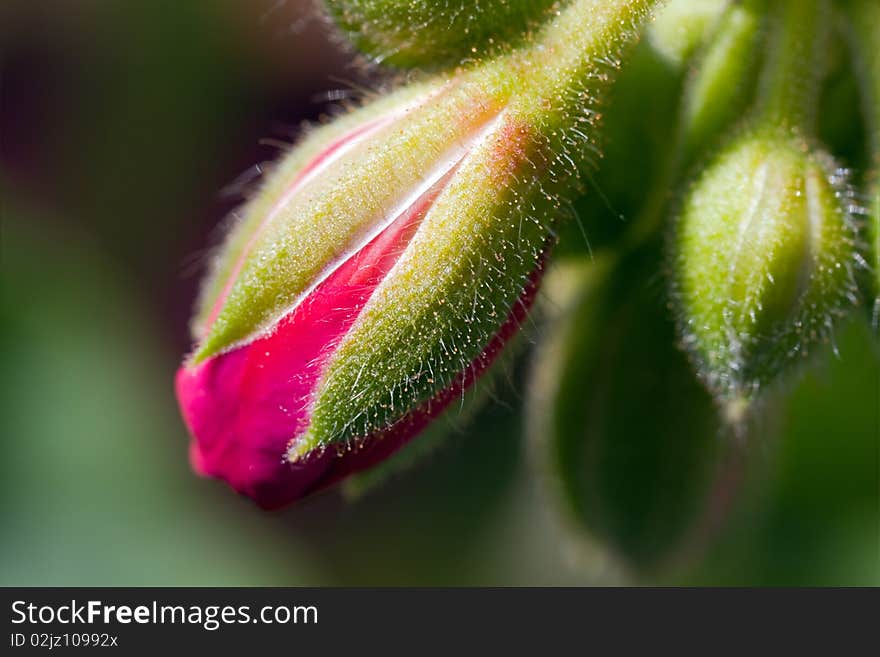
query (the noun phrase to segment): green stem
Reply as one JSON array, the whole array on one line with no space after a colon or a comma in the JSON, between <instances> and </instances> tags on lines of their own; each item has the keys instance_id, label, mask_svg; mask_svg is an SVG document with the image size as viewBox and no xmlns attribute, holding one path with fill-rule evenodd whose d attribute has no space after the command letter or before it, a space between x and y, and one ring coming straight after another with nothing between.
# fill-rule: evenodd
<instances>
[{"instance_id":1,"label":"green stem","mask_svg":"<svg viewBox=\"0 0 880 657\"><path fill-rule=\"evenodd\" d=\"M815 133L816 109L822 77L823 59L831 25L831 6L829 0L778 0L772 4L771 15L772 25L767 59L759 84L759 96L755 114L758 124L800 129L807 134Z\"/></svg>"},{"instance_id":2,"label":"green stem","mask_svg":"<svg viewBox=\"0 0 880 657\"><path fill-rule=\"evenodd\" d=\"M670 148L665 162L647 197L644 206L625 239L628 245L637 245L648 239L660 229L666 216L672 192L684 172L694 164L708 148L716 143L725 130L745 108L752 93L757 46L762 29L766 0L746 0L742 2L733 2L725 11L697 58L697 65L686 83Z\"/></svg>"},{"instance_id":3,"label":"green stem","mask_svg":"<svg viewBox=\"0 0 880 657\"><path fill-rule=\"evenodd\" d=\"M684 93L678 128L681 168L690 167L742 112L752 99L758 61L759 41L762 33L768 0L739 0L731 3L700 57L699 68L690 78Z\"/></svg>"},{"instance_id":4,"label":"green stem","mask_svg":"<svg viewBox=\"0 0 880 657\"><path fill-rule=\"evenodd\" d=\"M523 88L521 109L548 120L548 105L558 121L563 122L572 114L571 102L578 102L578 91L586 86L599 88L608 85L618 67L617 59L623 46L637 40L637 33L643 21L662 0L572 0L538 35L533 46L511 56L508 64L521 71L520 82ZM581 102L588 104L595 99L581 98ZM559 98L560 92L568 92L563 98Z\"/></svg>"}]
</instances>

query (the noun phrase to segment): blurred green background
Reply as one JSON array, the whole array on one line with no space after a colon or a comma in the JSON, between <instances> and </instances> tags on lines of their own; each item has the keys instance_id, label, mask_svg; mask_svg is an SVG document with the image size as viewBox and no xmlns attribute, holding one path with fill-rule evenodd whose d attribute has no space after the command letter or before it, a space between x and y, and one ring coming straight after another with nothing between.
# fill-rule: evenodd
<instances>
[{"instance_id":1,"label":"blurred green background","mask_svg":"<svg viewBox=\"0 0 880 657\"><path fill-rule=\"evenodd\" d=\"M631 581L597 554L578 552L532 464L533 450L525 438L521 410L530 353L504 375L493 398L471 423L455 422L450 441L421 464L353 503L331 490L280 513L265 514L218 483L194 477L187 464L187 437L173 398L172 376L189 344L186 324L206 251L262 164L298 135L302 120L316 120L344 100L382 84L381 74L357 65L327 23L298 0L110 3L99 0L8 0L0 6L0 187L3 283L0 316L2 378L0 468L0 585L512 585L611 584ZM749 475L711 544L673 570L637 582L692 584L880 584L880 371L877 351L864 321L853 320L836 336L837 356L829 347L799 380L777 417L751 437ZM636 439L650 440L653 426L649 417L631 424ZM529 330L528 342L541 342L539 323ZM630 493L644 484L634 473Z\"/></svg>"}]
</instances>

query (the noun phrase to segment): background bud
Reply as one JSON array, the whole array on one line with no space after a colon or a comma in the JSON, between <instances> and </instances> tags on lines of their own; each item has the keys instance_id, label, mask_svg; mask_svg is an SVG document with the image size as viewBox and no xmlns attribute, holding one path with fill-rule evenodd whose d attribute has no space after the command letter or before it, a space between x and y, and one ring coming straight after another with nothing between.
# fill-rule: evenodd
<instances>
[{"instance_id":1,"label":"background bud","mask_svg":"<svg viewBox=\"0 0 880 657\"><path fill-rule=\"evenodd\" d=\"M813 142L813 135L831 12L829 1L782 0L769 5L769 34L754 107L744 128L737 128L727 146L710 161L684 197L672 239L672 282L684 344L693 356L700 375L724 405L729 420L738 424L758 391L795 359L806 356L812 345L830 336L835 321L855 299L854 270L857 260L849 191L841 168Z\"/></svg>"},{"instance_id":2,"label":"background bud","mask_svg":"<svg viewBox=\"0 0 880 657\"><path fill-rule=\"evenodd\" d=\"M401 67L433 67L458 64L466 60L494 53L506 43L521 40L564 4L564 0L446 0L439 2L432 0L324 0L339 25L359 49L375 60Z\"/></svg>"},{"instance_id":3,"label":"background bud","mask_svg":"<svg viewBox=\"0 0 880 657\"><path fill-rule=\"evenodd\" d=\"M765 0L745 0L730 3L715 25L705 46L700 53L686 85L679 122L679 167L687 169L704 152L709 151L732 124L738 120L753 99L760 59L760 48Z\"/></svg>"},{"instance_id":4,"label":"background bud","mask_svg":"<svg viewBox=\"0 0 880 657\"><path fill-rule=\"evenodd\" d=\"M658 13L646 36L653 46L672 66L679 67L686 63L703 43L706 33L710 31L728 4L728 0L669 0Z\"/></svg>"},{"instance_id":5,"label":"background bud","mask_svg":"<svg viewBox=\"0 0 880 657\"><path fill-rule=\"evenodd\" d=\"M746 132L722 151L709 165L684 198L673 240L675 252L673 263L674 296L678 306L685 345L695 358L699 372L712 391L736 407L740 399L749 399L787 363L806 354L811 345L829 336L834 321L854 299L855 236L853 223L844 204L846 192L841 173L827 155L812 154L804 142L783 132Z\"/></svg>"},{"instance_id":6,"label":"background bud","mask_svg":"<svg viewBox=\"0 0 880 657\"><path fill-rule=\"evenodd\" d=\"M621 569L643 576L660 568L687 540L704 507L719 447L720 425L711 397L693 376L685 357L674 345L675 330L664 301L657 248L647 248L623 258L573 264L549 273L544 290L556 310L536 357L528 404L530 436L552 507L559 512L577 551L596 558L596 548Z\"/></svg>"}]
</instances>

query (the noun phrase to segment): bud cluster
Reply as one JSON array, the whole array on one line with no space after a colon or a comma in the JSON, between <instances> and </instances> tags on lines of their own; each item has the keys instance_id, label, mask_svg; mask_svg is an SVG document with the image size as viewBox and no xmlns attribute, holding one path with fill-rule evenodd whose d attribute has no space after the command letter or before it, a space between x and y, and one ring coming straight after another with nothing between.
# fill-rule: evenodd
<instances>
[{"instance_id":1,"label":"bud cluster","mask_svg":"<svg viewBox=\"0 0 880 657\"><path fill-rule=\"evenodd\" d=\"M544 274L571 293L558 308L542 303L525 417L553 496L591 541L602 544L635 571L650 570L686 543L706 508L711 471L718 471L718 437L738 434L756 400L823 344L856 303L860 263L869 263L870 297L880 299L880 203L877 172L868 181L869 239L863 241L852 175L821 141L816 116L836 10L847 10L875 159L880 151L879 3L872 0L741 0L505 0L491 3L473 0L326 0L331 16L368 58L411 70L405 83L312 130L281 159L245 206L211 262L192 323L193 348L176 375L177 396L191 436L191 460L198 473L223 480L264 508L277 508L378 464L410 461L400 450L421 433L434 445L438 418L460 404L527 320ZM616 222L591 254L591 227L604 217Z\"/></svg>"}]
</instances>

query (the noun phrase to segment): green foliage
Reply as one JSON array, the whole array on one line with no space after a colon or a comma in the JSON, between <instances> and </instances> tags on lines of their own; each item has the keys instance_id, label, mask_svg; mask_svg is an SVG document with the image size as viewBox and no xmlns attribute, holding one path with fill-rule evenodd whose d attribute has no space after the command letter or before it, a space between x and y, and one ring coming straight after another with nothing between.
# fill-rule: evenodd
<instances>
[{"instance_id":1,"label":"green foliage","mask_svg":"<svg viewBox=\"0 0 880 657\"><path fill-rule=\"evenodd\" d=\"M658 247L646 247L619 259L613 257L580 266L571 264L549 277L546 292L556 307L548 333L536 355L529 409L531 415L530 432L551 503L560 508L577 550L601 548L622 569L642 576L668 565L678 550L686 548L707 506L708 493L723 436L712 398L692 375L686 358L674 345L675 328L664 302L664 289L658 266Z\"/></svg>"}]
</instances>

